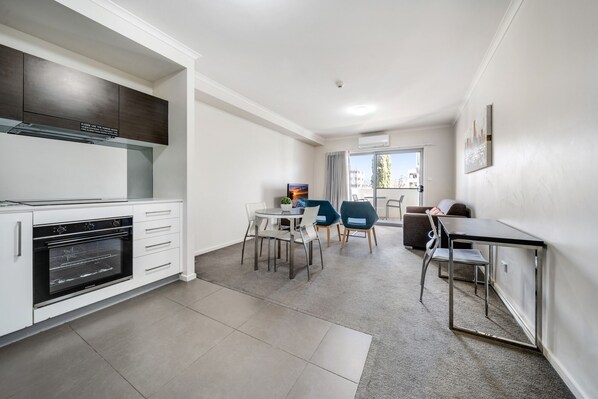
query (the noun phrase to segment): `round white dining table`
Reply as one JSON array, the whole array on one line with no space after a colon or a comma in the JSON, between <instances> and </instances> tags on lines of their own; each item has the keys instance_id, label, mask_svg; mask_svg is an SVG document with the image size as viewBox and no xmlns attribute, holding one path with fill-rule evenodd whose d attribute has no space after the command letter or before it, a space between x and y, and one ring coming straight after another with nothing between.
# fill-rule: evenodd
<instances>
[{"instance_id":1,"label":"round white dining table","mask_svg":"<svg viewBox=\"0 0 598 399\"><path fill-rule=\"evenodd\" d=\"M304 212L304 208L293 208L289 211L283 211L282 208L270 208L266 209L258 210L255 212L256 218L254 235L258 238L258 228L260 224L257 218L264 218L281 220L282 219L288 219L290 222L290 236L291 234L289 245L289 279L294 279L295 275L293 260L293 246L295 239L295 233L296 220L301 218ZM258 270L258 239L254 239L254 270Z\"/></svg>"}]
</instances>

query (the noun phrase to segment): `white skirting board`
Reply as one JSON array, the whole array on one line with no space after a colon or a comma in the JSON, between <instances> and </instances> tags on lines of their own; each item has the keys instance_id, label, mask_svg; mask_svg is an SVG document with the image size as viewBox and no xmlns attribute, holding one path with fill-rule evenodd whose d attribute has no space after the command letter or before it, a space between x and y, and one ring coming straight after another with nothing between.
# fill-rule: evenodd
<instances>
[{"instance_id":1,"label":"white skirting board","mask_svg":"<svg viewBox=\"0 0 598 399\"><path fill-rule=\"evenodd\" d=\"M552 353L552 352L544 346L543 354L560 376L576 398L581 399L590 399L590 396L585 393L578 385L573 377L566 370Z\"/></svg>"},{"instance_id":2,"label":"white skirting board","mask_svg":"<svg viewBox=\"0 0 598 399\"><path fill-rule=\"evenodd\" d=\"M231 241L221 244L207 248L201 249L194 252L195 257L196 256L211 252L226 247L243 242L243 238ZM253 238L254 237L249 237L247 238L246 249L246 255L247 253L248 244Z\"/></svg>"},{"instance_id":3,"label":"white skirting board","mask_svg":"<svg viewBox=\"0 0 598 399\"><path fill-rule=\"evenodd\" d=\"M563 368L561 364L548 348L545 347L544 343L541 338L541 341L543 349L543 354L575 396L577 398L590 398L590 396L586 395L576 382L572 376ZM520 325L530 341L533 341L533 331L518 313L515 308L506 297L500 287L493 285L493 288L510 312L515 318L519 325Z\"/></svg>"}]
</instances>

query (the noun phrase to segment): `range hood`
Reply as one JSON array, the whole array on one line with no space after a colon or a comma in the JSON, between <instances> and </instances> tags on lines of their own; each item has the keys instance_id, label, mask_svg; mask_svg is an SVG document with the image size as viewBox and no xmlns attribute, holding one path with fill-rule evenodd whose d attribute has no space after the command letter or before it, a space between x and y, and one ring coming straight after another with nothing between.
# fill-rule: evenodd
<instances>
[{"instance_id":1,"label":"range hood","mask_svg":"<svg viewBox=\"0 0 598 399\"><path fill-rule=\"evenodd\" d=\"M20 121L0 118L0 133L12 134L16 135L34 137L72 142L90 144L94 144L113 147L130 149L143 150L147 148L157 147L158 145L120 138L116 134L100 133L67 129L40 124L25 123Z\"/></svg>"},{"instance_id":2,"label":"range hood","mask_svg":"<svg viewBox=\"0 0 598 399\"><path fill-rule=\"evenodd\" d=\"M4 123L0 130L10 134L51 139L90 144L101 144L114 137L113 136L104 134L81 131L77 131L44 125L24 123L17 121L10 121L11 123ZM10 125L15 122L17 124L11 127ZM0 120L1 123L8 120Z\"/></svg>"}]
</instances>

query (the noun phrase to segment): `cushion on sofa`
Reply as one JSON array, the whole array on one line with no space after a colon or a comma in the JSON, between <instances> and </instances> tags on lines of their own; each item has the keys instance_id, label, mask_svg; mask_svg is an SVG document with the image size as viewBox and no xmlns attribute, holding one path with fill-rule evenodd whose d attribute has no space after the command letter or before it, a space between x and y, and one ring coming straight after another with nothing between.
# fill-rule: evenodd
<instances>
[{"instance_id":1,"label":"cushion on sofa","mask_svg":"<svg viewBox=\"0 0 598 399\"><path fill-rule=\"evenodd\" d=\"M469 212L467 207L462 203L458 203L457 201L450 199L442 199L437 206L445 215L456 215L465 216L469 217Z\"/></svg>"},{"instance_id":2,"label":"cushion on sofa","mask_svg":"<svg viewBox=\"0 0 598 399\"><path fill-rule=\"evenodd\" d=\"M436 216L441 216L446 214L437 207L433 207L430 211L431 215Z\"/></svg>"}]
</instances>

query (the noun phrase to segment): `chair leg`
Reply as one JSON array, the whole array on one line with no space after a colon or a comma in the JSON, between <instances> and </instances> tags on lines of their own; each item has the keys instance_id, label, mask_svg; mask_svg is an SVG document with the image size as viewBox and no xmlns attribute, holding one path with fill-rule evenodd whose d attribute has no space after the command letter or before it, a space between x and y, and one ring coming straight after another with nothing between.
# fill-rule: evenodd
<instances>
[{"instance_id":1,"label":"chair leg","mask_svg":"<svg viewBox=\"0 0 598 399\"><path fill-rule=\"evenodd\" d=\"M260 247L260 257L262 256L263 244L263 242L264 238L261 238Z\"/></svg>"},{"instance_id":2,"label":"chair leg","mask_svg":"<svg viewBox=\"0 0 598 399\"><path fill-rule=\"evenodd\" d=\"M425 280L427 269L432 258L427 256L425 253L422 265L422 270L420 286L421 286L420 291L420 302L422 302L423 292Z\"/></svg>"},{"instance_id":3,"label":"chair leg","mask_svg":"<svg viewBox=\"0 0 598 399\"><path fill-rule=\"evenodd\" d=\"M336 225L338 234L339 242L341 242L342 241L341 236L340 225L338 222Z\"/></svg>"},{"instance_id":4,"label":"chair leg","mask_svg":"<svg viewBox=\"0 0 598 399\"><path fill-rule=\"evenodd\" d=\"M402 220L402 211L400 203L399 206L399 210L400 216L400 220Z\"/></svg>"},{"instance_id":5,"label":"chair leg","mask_svg":"<svg viewBox=\"0 0 598 399\"><path fill-rule=\"evenodd\" d=\"M308 246L309 250L309 265L312 265L313 263L313 241L310 241Z\"/></svg>"},{"instance_id":6,"label":"chair leg","mask_svg":"<svg viewBox=\"0 0 598 399\"><path fill-rule=\"evenodd\" d=\"M341 243L341 249L344 248L345 245L347 241L347 238L348 230L345 226L343 237Z\"/></svg>"},{"instance_id":7,"label":"chair leg","mask_svg":"<svg viewBox=\"0 0 598 399\"><path fill-rule=\"evenodd\" d=\"M318 242L319 248L321 259L321 265L322 271L324 267L323 260L322 248L321 243L319 238L319 236L317 240Z\"/></svg>"},{"instance_id":8,"label":"chair leg","mask_svg":"<svg viewBox=\"0 0 598 399\"><path fill-rule=\"evenodd\" d=\"M241 265L243 264L244 258L244 253L246 241L249 231L251 226L249 225L246 231L245 236L243 242L242 250Z\"/></svg>"},{"instance_id":9,"label":"chair leg","mask_svg":"<svg viewBox=\"0 0 598 399\"><path fill-rule=\"evenodd\" d=\"M377 242L377 238L376 233L375 226L373 226L372 229L374 237L375 245L378 246Z\"/></svg>"},{"instance_id":10,"label":"chair leg","mask_svg":"<svg viewBox=\"0 0 598 399\"><path fill-rule=\"evenodd\" d=\"M310 273L309 266L310 262L309 261L309 257L307 248L307 244L305 243L303 243L303 245L306 257L307 262L306 263L308 279L309 282L310 280Z\"/></svg>"},{"instance_id":11,"label":"chair leg","mask_svg":"<svg viewBox=\"0 0 598 399\"><path fill-rule=\"evenodd\" d=\"M372 249L371 234L371 230L368 230L367 233L368 240L369 246L370 254L372 254Z\"/></svg>"},{"instance_id":12,"label":"chair leg","mask_svg":"<svg viewBox=\"0 0 598 399\"><path fill-rule=\"evenodd\" d=\"M331 246L330 245L330 226L326 226L327 236L327 247Z\"/></svg>"}]
</instances>

